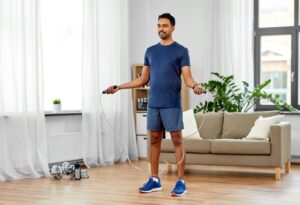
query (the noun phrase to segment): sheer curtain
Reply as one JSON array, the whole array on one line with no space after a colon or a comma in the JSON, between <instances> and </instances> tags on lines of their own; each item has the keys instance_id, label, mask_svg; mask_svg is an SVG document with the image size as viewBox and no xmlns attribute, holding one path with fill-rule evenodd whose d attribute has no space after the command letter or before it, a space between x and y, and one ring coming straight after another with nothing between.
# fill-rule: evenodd
<instances>
[{"instance_id":1,"label":"sheer curtain","mask_svg":"<svg viewBox=\"0 0 300 205\"><path fill-rule=\"evenodd\" d=\"M39 9L38 0L0 0L0 181L27 178L36 178L48 175L47 144L45 128L45 120L43 108L43 88L42 84L43 76L41 62L40 31L39 18Z\"/></svg>"},{"instance_id":2,"label":"sheer curtain","mask_svg":"<svg viewBox=\"0 0 300 205\"><path fill-rule=\"evenodd\" d=\"M219 72L226 75L234 75L237 82L246 81L252 86L253 84L254 71L253 64L253 18L254 20L253 0L242 1L238 0L213 0L211 3L211 18L208 18L205 27L205 31L212 34L203 40L203 49L205 54L203 57L203 65L207 71L211 71L206 73L206 77L205 81L211 78L210 72Z\"/></svg>"},{"instance_id":3,"label":"sheer curtain","mask_svg":"<svg viewBox=\"0 0 300 205\"><path fill-rule=\"evenodd\" d=\"M214 72L218 72L225 75L234 75L235 81L238 85L243 86L241 81L245 81L249 83L250 88L253 87L254 80L253 49L253 18L254 20L253 0L239 1L241 0L213 0L209 1L205 0L201 9L202 19L201 24L202 31L199 38L200 39L199 48L195 56L197 56L196 62L199 62L195 67L199 67L199 71L197 71L199 82L205 82L215 78L209 73ZM199 99L196 95L191 95L191 101L193 105L197 105L199 101L210 100L212 95L207 94L200 97Z\"/></svg>"},{"instance_id":4,"label":"sheer curtain","mask_svg":"<svg viewBox=\"0 0 300 205\"><path fill-rule=\"evenodd\" d=\"M133 159L137 159L137 151L134 126L133 122L132 101L131 90L123 90L113 95L103 95L101 100L100 95L103 89L113 84L118 84L131 80L131 71L128 59L128 4L127 0L85 0L84 5L83 38L83 93L82 126L82 136L81 143L84 162L89 166L96 166L109 165L119 161L126 161L127 157ZM100 102L104 108L102 111Z\"/></svg>"},{"instance_id":5,"label":"sheer curtain","mask_svg":"<svg viewBox=\"0 0 300 205\"><path fill-rule=\"evenodd\" d=\"M218 23L220 30L224 35L220 35L216 42L218 42L220 52L218 57L219 59L218 63L214 67L219 68L221 72L230 74L234 74L237 81L245 80L246 81L253 85L253 78L254 74L253 63L253 19L254 15L253 10L253 4L254 4L252 0L243 1L233 0L223 0L218 2L217 10L219 14Z\"/></svg>"}]
</instances>

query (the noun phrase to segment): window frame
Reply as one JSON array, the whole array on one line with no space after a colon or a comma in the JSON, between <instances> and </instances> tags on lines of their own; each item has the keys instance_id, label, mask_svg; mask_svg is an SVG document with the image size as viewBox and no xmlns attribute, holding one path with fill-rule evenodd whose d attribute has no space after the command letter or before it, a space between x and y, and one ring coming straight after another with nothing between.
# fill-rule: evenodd
<instances>
[{"instance_id":1,"label":"window frame","mask_svg":"<svg viewBox=\"0 0 300 205\"><path fill-rule=\"evenodd\" d=\"M259 28L259 0L254 0L254 59L254 85L260 84L260 57L261 41L261 37L266 36L287 35L291 35L291 72L293 76L293 82L291 79L291 105L299 109L300 107L298 100L298 76L299 68L298 61L299 63L298 56L300 46L298 45L300 32L299 19L299 4L298 0L294 0L294 26L278 27L267 27ZM257 102L254 110L273 110L277 108L273 105L263 105Z\"/></svg>"}]
</instances>

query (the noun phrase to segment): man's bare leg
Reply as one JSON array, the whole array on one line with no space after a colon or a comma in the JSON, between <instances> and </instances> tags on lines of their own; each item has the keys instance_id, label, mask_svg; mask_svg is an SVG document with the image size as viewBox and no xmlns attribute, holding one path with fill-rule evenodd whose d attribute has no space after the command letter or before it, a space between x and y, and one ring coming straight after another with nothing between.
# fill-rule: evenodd
<instances>
[{"instance_id":1,"label":"man's bare leg","mask_svg":"<svg viewBox=\"0 0 300 205\"><path fill-rule=\"evenodd\" d=\"M183 142L182 137L181 131L173 131L175 132L170 132L172 140L174 147L176 157L177 161L177 163L181 161L181 160L183 161L181 163L177 165L177 171L178 179L183 179L185 170L185 159L184 159L182 160L183 156L184 156Z\"/></svg>"},{"instance_id":2,"label":"man's bare leg","mask_svg":"<svg viewBox=\"0 0 300 205\"><path fill-rule=\"evenodd\" d=\"M160 152L162 136L163 132L161 131L150 131L150 154L151 172L151 176L146 184L145 184L141 187L139 187L139 192L144 193L148 193L162 190L160 180L158 177L158 173L159 163Z\"/></svg>"},{"instance_id":3,"label":"man's bare leg","mask_svg":"<svg viewBox=\"0 0 300 205\"><path fill-rule=\"evenodd\" d=\"M151 141L150 139L151 145L151 156L150 160L151 166L151 176L157 178L158 178L159 160L161 148L161 142L163 134L163 131L150 131Z\"/></svg>"}]
</instances>

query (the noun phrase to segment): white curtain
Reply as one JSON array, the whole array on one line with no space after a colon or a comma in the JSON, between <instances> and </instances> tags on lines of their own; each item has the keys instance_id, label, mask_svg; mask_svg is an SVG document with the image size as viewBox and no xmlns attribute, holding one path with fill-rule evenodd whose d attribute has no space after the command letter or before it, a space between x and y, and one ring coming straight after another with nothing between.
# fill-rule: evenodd
<instances>
[{"instance_id":1,"label":"white curtain","mask_svg":"<svg viewBox=\"0 0 300 205\"><path fill-rule=\"evenodd\" d=\"M210 34L202 41L203 45L203 65L208 72L206 72L204 81L211 79L210 72L219 72L226 75L234 75L237 82L246 81L252 86L253 84L254 71L253 64L253 18L254 20L253 0L239 1L241 0L213 0L211 3L211 14L210 18L207 18L207 23L205 26L204 31Z\"/></svg>"},{"instance_id":2,"label":"white curtain","mask_svg":"<svg viewBox=\"0 0 300 205\"><path fill-rule=\"evenodd\" d=\"M81 140L84 163L89 166L95 166L110 165L116 162L123 162L128 158L137 159L137 151L134 126L133 122L132 101L131 90L123 90L113 95L104 95L100 101L100 97L101 91L110 85L123 83L131 80L131 71L128 59L128 4L127 0L84 0L83 46L83 93L82 126L82 140ZM100 103L102 103L104 110L101 109Z\"/></svg>"},{"instance_id":3,"label":"white curtain","mask_svg":"<svg viewBox=\"0 0 300 205\"><path fill-rule=\"evenodd\" d=\"M199 63L196 67L202 72L196 71L199 76L197 79L201 82L207 82L208 80L215 79L210 73L213 72L218 72L224 75L234 75L235 81L241 88L243 80L249 83L250 88L252 88L254 83L254 73L253 54L254 50L253 45L253 18L254 20L253 0L239 1L241 0L214 0L210 1L206 0L201 8L202 18L206 20L202 21L201 29L202 28L198 53L193 55L199 58L195 61ZM193 106L197 105L199 101L210 100L212 96L208 95L204 95L200 98L192 94L191 97L191 103Z\"/></svg>"},{"instance_id":4,"label":"white curtain","mask_svg":"<svg viewBox=\"0 0 300 205\"><path fill-rule=\"evenodd\" d=\"M36 178L48 175L47 145L45 127L45 120L43 108L43 77L41 61L40 29L38 0L0 0L0 181L11 180L25 178Z\"/></svg>"}]
</instances>

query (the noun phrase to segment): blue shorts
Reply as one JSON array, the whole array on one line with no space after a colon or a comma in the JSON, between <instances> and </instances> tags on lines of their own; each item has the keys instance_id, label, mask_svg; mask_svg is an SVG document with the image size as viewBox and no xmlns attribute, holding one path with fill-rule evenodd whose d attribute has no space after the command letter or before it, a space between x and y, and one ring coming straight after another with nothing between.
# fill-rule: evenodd
<instances>
[{"instance_id":1,"label":"blue shorts","mask_svg":"<svg viewBox=\"0 0 300 205\"><path fill-rule=\"evenodd\" d=\"M151 131L169 131L167 132L174 131L178 131L183 129L184 128L183 124L182 113L182 109L180 108L158 108L148 107L147 116L147 129Z\"/></svg>"}]
</instances>

